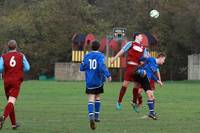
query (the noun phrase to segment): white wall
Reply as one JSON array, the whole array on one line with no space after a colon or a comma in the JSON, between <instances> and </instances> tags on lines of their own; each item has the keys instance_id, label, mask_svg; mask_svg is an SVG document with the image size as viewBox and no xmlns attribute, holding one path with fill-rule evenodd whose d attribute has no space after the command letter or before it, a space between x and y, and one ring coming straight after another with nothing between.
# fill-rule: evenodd
<instances>
[{"instance_id":1,"label":"white wall","mask_svg":"<svg viewBox=\"0 0 200 133\"><path fill-rule=\"evenodd\" d=\"M188 80L200 80L200 54L195 54L193 55L189 55L188 58Z\"/></svg>"}]
</instances>

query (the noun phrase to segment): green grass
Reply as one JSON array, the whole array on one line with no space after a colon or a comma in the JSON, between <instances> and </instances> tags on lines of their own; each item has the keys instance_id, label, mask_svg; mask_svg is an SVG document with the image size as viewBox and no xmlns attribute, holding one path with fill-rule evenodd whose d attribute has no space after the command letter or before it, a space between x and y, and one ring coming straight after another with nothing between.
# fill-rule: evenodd
<instances>
[{"instance_id":1,"label":"green grass","mask_svg":"<svg viewBox=\"0 0 200 133\"><path fill-rule=\"evenodd\" d=\"M3 129L0 131L1 133L5 132L34 133L103 133L200 133L200 82L166 82L164 88L157 87L155 95L156 97L156 111L160 119L157 122L150 119L141 119L148 111L146 104L146 98L145 98L142 112L138 114L132 111L130 104L132 85L127 92L124 98L123 105L123 110L119 111L115 111L115 105L119 89L121 87L121 83L107 83L105 86L105 92L102 96L101 122L97 125L97 129L94 131L90 130L87 118L87 98L85 94L85 86L84 82L66 82L44 81L25 81L21 89L21 93L16 104L16 108L17 120L21 123L22 127L16 131L12 131L10 127L10 122L8 119L6 122ZM0 97L0 109L2 115L3 109L6 103L3 90L1 88ZM0 85L3 89L2 83Z\"/></svg>"}]
</instances>

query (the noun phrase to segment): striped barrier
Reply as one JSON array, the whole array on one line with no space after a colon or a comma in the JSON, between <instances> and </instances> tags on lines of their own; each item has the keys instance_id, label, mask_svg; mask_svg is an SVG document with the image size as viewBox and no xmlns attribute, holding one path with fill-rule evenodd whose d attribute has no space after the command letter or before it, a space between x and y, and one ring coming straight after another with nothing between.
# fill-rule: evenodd
<instances>
[{"instance_id":1,"label":"striped barrier","mask_svg":"<svg viewBox=\"0 0 200 133\"><path fill-rule=\"evenodd\" d=\"M107 62L108 69L109 68L120 68L120 58L119 57L114 61L115 62L111 64L110 62L113 57L108 57Z\"/></svg>"},{"instance_id":2,"label":"striped barrier","mask_svg":"<svg viewBox=\"0 0 200 133\"><path fill-rule=\"evenodd\" d=\"M72 51L72 61L75 62L82 62L83 59L86 52L84 51Z\"/></svg>"},{"instance_id":3,"label":"striped barrier","mask_svg":"<svg viewBox=\"0 0 200 133\"><path fill-rule=\"evenodd\" d=\"M151 57L155 57L156 58L158 54L159 53L155 51L151 51L149 52L151 56Z\"/></svg>"}]
</instances>

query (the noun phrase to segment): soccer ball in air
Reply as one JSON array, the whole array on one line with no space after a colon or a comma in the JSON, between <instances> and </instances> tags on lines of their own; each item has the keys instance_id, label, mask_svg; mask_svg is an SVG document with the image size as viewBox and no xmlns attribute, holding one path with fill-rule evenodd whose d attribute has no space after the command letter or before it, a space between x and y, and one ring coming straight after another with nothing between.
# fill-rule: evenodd
<instances>
[{"instance_id":1,"label":"soccer ball in air","mask_svg":"<svg viewBox=\"0 0 200 133\"><path fill-rule=\"evenodd\" d=\"M155 10L151 10L149 14L150 16L150 17L154 18L158 18L159 16L159 12L158 11L154 9Z\"/></svg>"}]
</instances>

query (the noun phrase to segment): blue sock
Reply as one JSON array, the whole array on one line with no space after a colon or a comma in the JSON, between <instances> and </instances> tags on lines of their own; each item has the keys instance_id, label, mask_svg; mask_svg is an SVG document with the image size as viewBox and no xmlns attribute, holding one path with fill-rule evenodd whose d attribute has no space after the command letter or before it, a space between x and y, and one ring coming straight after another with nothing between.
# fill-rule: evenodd
<instances>
[{"instance_id":1,"label":"blue sock","mask_svg":"<svg viewBox=\"0 0 200 133\"><path fill-rule=\"evenodd\" d=\"M95 119L99 119L99 115L100 111L101 101L100 100L96 100L95 103Z\"/></svg>"},{"instance_id":2,"label":"blue sock","mask_svg":"<svg viewBox=\"0 0 200 133\"><path fill-rule=\"evenodd\" d=\"M89 100L88 105L88 118L91 119L89 120L94 119L94 102L90 102Z\"/></svg>"},{"instance_id":3,"label":"blue sock","mask_svg":"<svg viewBox=\"0 0 200 133\"><path fill-rule=\"evenodd\" d=\"M148 100L149 113L152 114L156 113L154 111L154 100Z\"/></svg>"}]
</instances>

